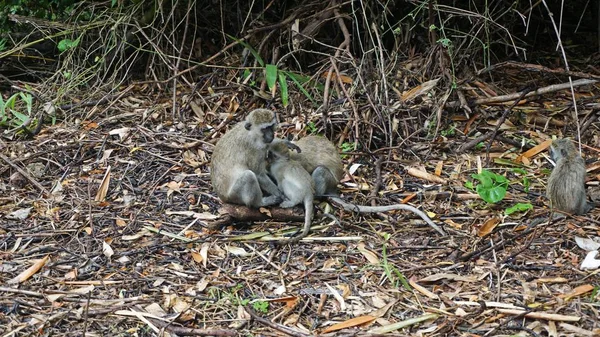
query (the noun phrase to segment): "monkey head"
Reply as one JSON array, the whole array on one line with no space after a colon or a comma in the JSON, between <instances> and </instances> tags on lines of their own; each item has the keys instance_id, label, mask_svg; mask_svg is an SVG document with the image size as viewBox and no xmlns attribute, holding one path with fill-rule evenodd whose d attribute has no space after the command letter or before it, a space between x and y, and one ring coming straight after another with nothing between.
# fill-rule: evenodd
<instances>
[{"instance_id":1,"label":"monkey head","mask_svg":"<svg viewBox=\"0 0 600 337\"><path fill-rule=\"evenodd\" d=\"M262 139L265 144L268 144L272 142L274 138L274 134L277 123L275 115L273 111L266 109L255 109L245 118L244 128L251 133L254 137Z\"/></svg>"},{"instance_id":2,"label":"monkey head","mask_svg":"<svg viewBox=\"0 0 600 337\"><path fill-rule=\"evenodd\" d=\"M562 139L558 139L553 141L550 148L550 155L552 159L555 163L564 158L567 158L578 152L570 138L564 138Z\"/></svg>"}]
</instances>

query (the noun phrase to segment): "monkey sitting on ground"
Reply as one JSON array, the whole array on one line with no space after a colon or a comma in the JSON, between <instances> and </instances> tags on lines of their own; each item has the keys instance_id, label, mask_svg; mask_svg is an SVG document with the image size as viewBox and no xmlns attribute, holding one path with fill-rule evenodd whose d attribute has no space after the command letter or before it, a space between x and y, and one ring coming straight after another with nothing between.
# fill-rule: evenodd
<instances>
[{"instance_id":1,"label":"monkey sitting on ground","mask_svg":"<svg viewBox=\"0 0 600 337\"><path fill-rule=\"evenodd\" d=\"M288 240L287 243L292 243L297 242L308 235L310 229L312 216L313 216L314 183L311 176L302 166L298 161L292 159L292 155L298 155L288 149L288 145L283 142L274 142L269 149L268 157L270 166L269 171L276 181L278 186L281 190L287 199L279 205L283 208L291 208L303 202L305 210L305 221L302 233Z\"/></svg>"},{"instance_id":2,"label":"monkey sitting on ground","mask_svg":"<svg viewBox=\"0 0 600 337\"><path fill-rule=\"evenodd\" d=\"M315 196L338 195L337 184L342 178L344 173L343 166L340 156L334 144L324 137L313 135L309 135L297 141L295 144L300 148L299 153L292 153L292 158L300 162L302 166L312 176L315 186Z\"/></svg>"},{"instance_id":3,"label":"monkey sitting on ground","mask_svg":"<svg viewBox=\"0 0 600 337\"><path fill-rule=\"evenodd\" d=\"M245 205L252 208L275 205L281 202L283 195L273 181L268 177L266 160L268 147L274 138L274 130L277 124L274 112L266 109L256 109L249 113L245 120L239 123L223 135L214 148L210 165L210 173L212 185L218 196L224 202ZM263 196L263 190L271 195Z\"/></svg>"},{"instance_id":4,"label":"monkey sitting on ground","mask_svg":"<svg viewBox=\"0 0 600 337\"><path fill-rule=\"evenodd\" d=\"M301 153L296 154L292 152L291 157L302 165L312 176L315 186L316 196L327 196L334 202L338 204L346 211L352 211L360 213L368 213L383 212L395 210L404 210L412 212L416 214L423 219L426 223L443 236L447 234L438 226L423 212L412 206L404 204L400 204L384 206L371 206L355 205L347 202L334 195L338 195L337 184L341 180L343 173L343 165L338 152L334 144L324 137L318 136L306 136L295 143L301 149Z\"/></svg>"},{"instance_id":5,"label":"monkey sitting on ground","mask_svg":"<svg viewBox=\"0 0 600 337\"><path fill-rule=\"evenodd\" d=\"M585 188L585 178L586 174L585 163L571 140L566 138L553 141L550 151L551 156L556 164L549 178L546 191L547 196L550 200L551 207L565 212L581 215L586 213L594 206L587 202Z\"/></svg>"}]
</instances>

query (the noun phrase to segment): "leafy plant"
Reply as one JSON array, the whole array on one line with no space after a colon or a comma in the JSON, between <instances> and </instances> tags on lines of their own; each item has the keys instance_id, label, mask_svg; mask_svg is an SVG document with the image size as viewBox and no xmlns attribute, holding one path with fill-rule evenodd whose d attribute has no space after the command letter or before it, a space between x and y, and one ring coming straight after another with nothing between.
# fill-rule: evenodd
<instances>
[{"instance_id":1,"label":"leafy plant","mask_svg":"<svg viewBox=\"0 0 600 337\"><path fill-rule=\"evenodd\" d=\"M269 307L269 302L263 301L256 301L252 303L252 306L254 310L267 315Z\"/></svg>"},{"instance_id":2,"label":"leafy plant","mask_svg":"<svg viewBox=\"0 0 600 337\"><path fill-rule=\"evenodd\" d=\"M353 151L355 147L355 143L345 142L341 145L341 148L342 152L348 152Z\"/></svg>"},{"instance_id":3,"label":"leafy plant","mask_svg":"<svg viewBox=\"0 0 600 337\"><path fill-rule=\"evenodd\" d=\"M525 211L533 209L533 205L530 203L518 203L515 205L510 207L505 210L505 215L510 215L517 212L525 212Z\"/></svg>"},{"instance_id":4,"label":"leafy plant","mask_svg":"<svg viewBox=\"0 0 600 337\"><path fill-rule=\"evenodd\" d=\"M456 132L456 124L454 123L450 125L448 129L444 130L443 130L440 132L442 136L446 137L449 136L454 136Z\"/></svg>"},{"instance_id":5,"label":"leafy plant","mask_svg":"<svg viewBox=\"0 0 600 337\"><path fill-rule=\"evenodd\" d=\"M524 175L528 174L527 173L524 169L520 168L513 168L512 171L513 172L520 175L523 175L522 182L525 192L529 192L529 190L531 183L528 177Z\"/></svg>"},{"instance_id":6,"label":"leafy plant","mask_svg":"<svg viewBox=\"0 0 600 337\"><path fill-rule=\"evenodd\" d=\"M12 128L18 128L28 121L32 112L33 102L33 97L28 93L19 92L12 95L5 102L0 95L0 126ZM18 111L24 102L26 113Z\"/></svg>"},{"instance_id":7,"label":"leafy plant","mask_svg":"<svg viewBox=\"0 0 600 337\"><path fill-rule=\"evenodd\" d=\"M478 180L479 182L476 186L476 191L483 200L489 203L496 203L500 201L505 197L509 182L507 178L501 175L492 172L488 170L482 170L481 174L472 174L472 178Z\"/></svg>"},{"instance_id":8,"label":"leafy plant","mask_svg":"<svg viewBox=\"0 0 600 337\"><path fill-rule=\"evenodd\" d=\"M58 49L61 53L67 50L77 47L80 41L79 37L75 40L67 39L60 40L57 46Z\"/></svg>"},{"instance_id":9,"label":"leafy plant","mask_svg":"<svg viewBox=\"0 0 600 337\"><path fill-rule=\"evenodd\" d=\"M265 79L269 90L274 96L276 89L277 82L279 85L282 103L285 108L289 103L289 92L287 82L290 78L298 88L313 104L318 104L312 96L303 86L309 82L310 82L310 77L305 76L292 72L280 69L274 64L267 64L258 53L255 49L250 46L247 42L240 40L230 35L227 36L245 47L254 57L260 66L264 68ZM248 77L252 76L252 72L248 69L245 69L243 75L244 80L248 79ZM253 80L249 85L256 85Z\"/></svg>"},{"instance_id":10,"label":"leafy plant","mask_svg":"<svg viewBox=\"0 0 600 337\"><path fill-rule=\"evenodd\" d=\"M317 128L314 122L310 121L312 122L307 123L308 132L311 134L316 134L317 132Z\"/></svg>"},{"instance_id":11,"label":"leafy plant","mask_svg":"<svg viewBox=\"0 0 600 337\"><path fill-rule=\"evenodd\" d=\"M388 262L387 257L387 240L390 236L387 236L386 241L383 245L382 250L382 266L388 278L394 285L397 289L400 282L405 289L410 291L412 289L405 276L394 266Z\"/></svg>"}]
</instances>

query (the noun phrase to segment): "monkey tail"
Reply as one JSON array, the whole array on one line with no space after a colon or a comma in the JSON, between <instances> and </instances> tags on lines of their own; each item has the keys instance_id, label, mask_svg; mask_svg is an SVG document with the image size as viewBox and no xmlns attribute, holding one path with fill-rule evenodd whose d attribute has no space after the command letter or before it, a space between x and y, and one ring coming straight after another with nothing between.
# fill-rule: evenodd
<instances>
[{"instance_id":1,"label":"monkey tail","mask_svg":"<svg viewBox=\"0 0 600 337\"><path fill-rule=\"evenodd\" d=\"M310 231L311 224L313 215L313 204L314 198L311 193L304 198L305 220L303 230L300 234L293 237L287 240L286 243L295 243L307 236Z\"/></svg>"},{"instance_id":2,"label":"monkey tail","mask_svg":"<svg viewBox=\"0 0 600 337\"><path fill-rule=\"evenodd\" d=\"M328 198L341 206L344 210L349 211L353 211L359 213L366 213L385 212L393 210L404 210L413 212L419 216L429 225L441 235L446 236L447 234L438 226L423 212L412 206L404 204L399 204L384 206L371 206L357 205L346 202L340 198L331 196Z\"/></svg>"}]
</instances>

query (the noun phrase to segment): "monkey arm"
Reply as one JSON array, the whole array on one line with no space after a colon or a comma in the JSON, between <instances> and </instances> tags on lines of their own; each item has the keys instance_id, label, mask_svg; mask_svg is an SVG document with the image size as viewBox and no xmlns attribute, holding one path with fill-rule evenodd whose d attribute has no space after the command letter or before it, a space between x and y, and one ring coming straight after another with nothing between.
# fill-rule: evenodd
<instances>
[{"instance_id":1,"label":"monkey arm","mask_svg":"<svg viewBox=\"0 0 600 337\"><path fill-rule=\"evenodd\" d=\"M283 198L284 196L282 192L266 173L262 173L264 174L257 174L256 176L260 186L262 190L263 190L272 195L277 196Z\"/></svg>"},{"instance_id":2,"label":"monkey arm","mask_svg":"<svg viewBox=\"0 0 600 337\"><path fill-rule=\"evenodd\" d=\"M329 196L329 199L341 206L344 210L348 211L352 211L360 213L369 213L384 212L394 210L404 210L413 212L419 216L430 226L443 236L446 236L446 233L438 226L423 212L412 206L404 204L398 204L386 206L370 206L356 205L346 202L339 197Z\"/></svg>"}]
</instances>

